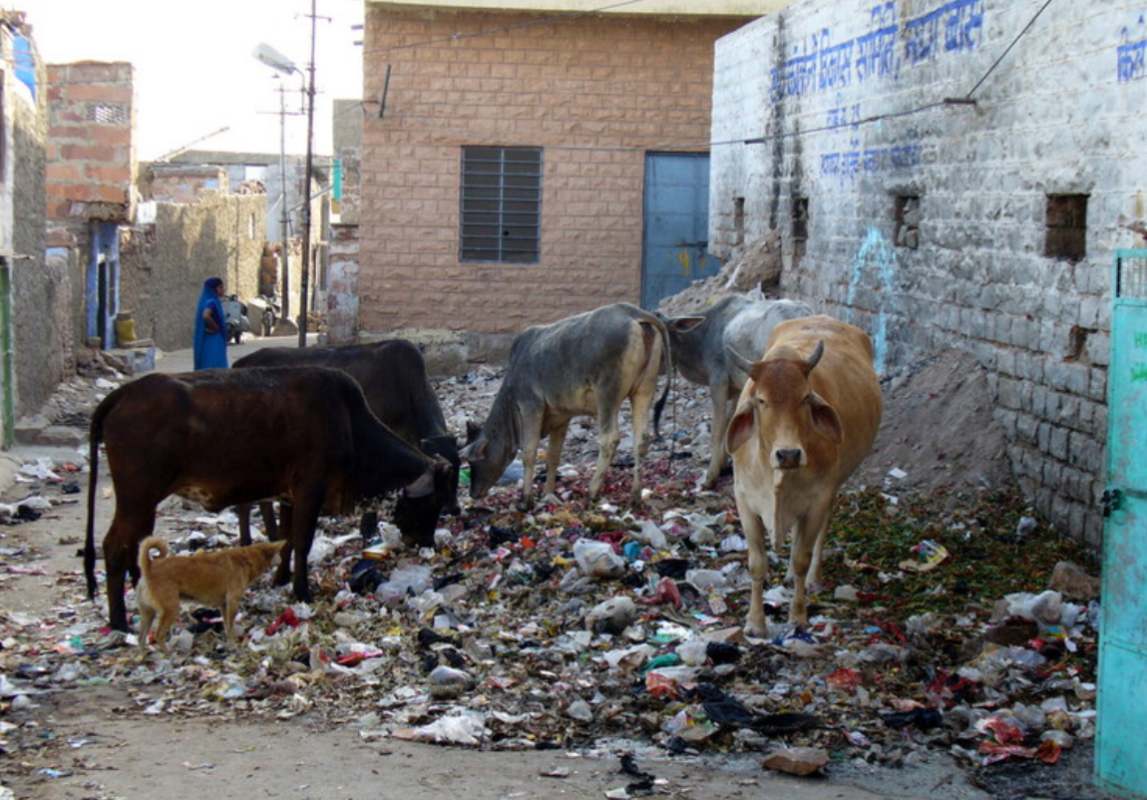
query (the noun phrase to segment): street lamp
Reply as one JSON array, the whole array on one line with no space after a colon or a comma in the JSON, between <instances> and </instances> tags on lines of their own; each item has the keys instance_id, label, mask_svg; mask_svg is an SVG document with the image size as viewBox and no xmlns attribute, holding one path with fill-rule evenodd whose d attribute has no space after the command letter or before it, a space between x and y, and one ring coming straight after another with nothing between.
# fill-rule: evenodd
<instances>
[{"instance_id":1,"label":"street lamp","mask_svg":"<svg viewBox=\"0 0 1147 800\"><path fill-rule=\"evenodd\" d=\"M285 88L280 86L280 155L281 197L280 228L282 267L282 306L281 313L283 318L290 320L290 303L289 299L290 283L289 259L288 208L289 195L286 173L285 144ZM259 61L284 75L296 74L305 79L304 75L291 60L266 43L261 43L252 50L252 55ZM309 187L305 192L309 194Z\"/></svg>"}]
</instances>

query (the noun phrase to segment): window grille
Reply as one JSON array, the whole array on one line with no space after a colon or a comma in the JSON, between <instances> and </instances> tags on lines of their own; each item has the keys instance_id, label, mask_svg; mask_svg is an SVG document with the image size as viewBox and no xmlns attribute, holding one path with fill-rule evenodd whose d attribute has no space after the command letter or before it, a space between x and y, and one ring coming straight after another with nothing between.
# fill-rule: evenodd
<instances>
[{"instance_id":1,"label":"window grille","mask_svg":"<svg viewBox=\"0 0 1147 800\"><path fill-rule=\"evenodd\" d=\"M519 263L535 263L539 262L542 176L542 149L468 146L462 149L461 228L460 258L464 261Z\"/></svg>"}]
</instances>

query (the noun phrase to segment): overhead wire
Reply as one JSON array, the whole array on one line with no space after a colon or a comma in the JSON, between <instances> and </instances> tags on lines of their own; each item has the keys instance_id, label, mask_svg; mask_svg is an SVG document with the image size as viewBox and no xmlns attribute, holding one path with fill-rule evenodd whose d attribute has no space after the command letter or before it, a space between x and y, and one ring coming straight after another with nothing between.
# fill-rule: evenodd
<instances>
[{"instance_id":1,"label":"overhead wire","mask_svg":"<svg viewBox=\"0 0 1147 800\"><path fill-rule=\"evenodd\" d=\"M976 103L972 96L978 91L1016 45L1030 30L1053 0L1046 0L1043 4L970 90L961 98L947 98L900 111L886 112L851 121L839 122L800 130L763 135L758 137L687 143L658 144L637 146L617 145L613 146L542 144L535 142L521 142L477 133L466 129L442 125L418 116L398 111L392 115L425 127L458 136L505 146L540 146L555 150L617 152L644 152L650 150L692 150L733 145L755 145L777 140L856 127L886 120L908 117L943 107ZM514 25L446 37L421 43L413 43L369 52L381 52L427 45L492 34L534 25L561 21L645 1L641 0L625 0L620 2L590 10L548 17ZM378 101L364 100L363 105Z\"/></svg>"}]
</instances>

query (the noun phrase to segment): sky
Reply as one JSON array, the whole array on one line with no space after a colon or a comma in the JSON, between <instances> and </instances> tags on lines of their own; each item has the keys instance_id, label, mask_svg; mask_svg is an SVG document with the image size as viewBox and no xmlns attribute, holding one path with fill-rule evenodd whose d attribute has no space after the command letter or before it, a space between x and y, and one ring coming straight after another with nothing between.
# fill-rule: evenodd
<instances>
[{"instance_id":1,"label":"sky","mask_svg":"<svg viewBox=\"0 0 1147 800\"><path fill-rule=\"evenodd\" d=\"M291 90L285 95L287 112L301 112L305 106L302 91L310 53L312 0L66 0L0 0L4 9L24 11L41 58L49 64L88 60L131 62L135 67L137 159L150 161L182 148L243 152L278 153L280 148L280 84ZM331 154L331 109L333 99L362 99L361 32L351 27L362 23L363 0L313 0L316 10L314 153ZM264 42L292 60L305 75L275 76L279 73L255 59L251 51ZM306 116L285 116L287 153L305 153Z\"/></svg>"}]
</instances>

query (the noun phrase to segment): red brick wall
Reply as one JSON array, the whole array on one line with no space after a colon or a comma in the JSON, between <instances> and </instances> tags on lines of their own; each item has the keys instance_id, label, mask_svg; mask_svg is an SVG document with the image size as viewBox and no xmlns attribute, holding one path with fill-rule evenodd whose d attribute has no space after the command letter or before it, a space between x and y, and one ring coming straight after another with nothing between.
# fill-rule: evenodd
<instances>
[{"instance_id":1,"label":"red brick wall","mask_svg":"<svg viewBox=\"0 0 1147 800\"><path fill-rule=\"evenodd\" d=\"M47 160L47 217L56 220L95 218L111 221L130 220L135 156L132 141L134 106L133 66L127 63L79 62L70 64L48 65L49 129Z\"/></svg>"},{"instance_id":2,"label":"red brick wall","mask_svg":"<svg viewBox=\"0 0 1147 800\"><path fill-rule=\"evenodd\" d=\"M525 14L425 11L368 7L364 54L366 98L379 98L387 64L393 65L385 120L367 113L363 131L361 206L360 330L368 335L403 328L444 328L494 334L518 332L529 324L548 322L607 303L640 300L644 160L646 152L678 148L704 152L709 137L713 42L745 21L607 16L521 26L535 17ZM459 199L461 146L489 144L536 146L544 149L541 256L538 264L467 263L459 261ZM510 26L520 26L495 35L452 36Z\"/></svg>"}]
</instances>

